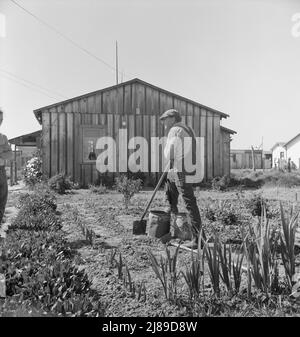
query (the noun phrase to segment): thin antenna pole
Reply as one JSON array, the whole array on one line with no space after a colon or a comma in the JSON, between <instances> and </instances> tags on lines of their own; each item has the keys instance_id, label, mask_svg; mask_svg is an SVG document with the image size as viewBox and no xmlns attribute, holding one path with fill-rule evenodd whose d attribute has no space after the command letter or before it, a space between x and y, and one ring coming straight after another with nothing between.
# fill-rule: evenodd
<instances>
[{"instance_id":1,"label":"thin antenna pole","mask_svg":"<svg viewBox=\"0 0 300 337\"><path fill-rule=\"evenodd\" d=\"M118 44L116 40L116 84L118 84Z\"/></svg>"}]
</instances>

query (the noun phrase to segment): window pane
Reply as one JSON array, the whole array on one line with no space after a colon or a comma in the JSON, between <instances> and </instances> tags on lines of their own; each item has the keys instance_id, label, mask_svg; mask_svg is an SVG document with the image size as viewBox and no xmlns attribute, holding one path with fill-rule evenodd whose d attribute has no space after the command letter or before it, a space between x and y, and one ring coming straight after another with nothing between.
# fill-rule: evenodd
<instances>
[{"instance_id":1,"label":"window pane","mask_svg":"<svg viewBox=\"0 0 300 337\"><path fill-rule=\"evenodd\" d=\"M83 161L92 161L96 160L100 152L99 150L96 150L96 145L97 141L101 136L102 131L103 133L103 129L84 129L83 132Z\"/></svg>"}]
</instances>

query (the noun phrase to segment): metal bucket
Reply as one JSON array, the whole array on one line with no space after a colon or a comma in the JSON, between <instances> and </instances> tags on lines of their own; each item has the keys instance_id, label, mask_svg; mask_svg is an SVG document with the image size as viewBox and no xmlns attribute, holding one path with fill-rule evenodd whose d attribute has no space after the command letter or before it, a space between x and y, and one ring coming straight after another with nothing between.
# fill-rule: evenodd
<instances>
[{"instance_id":1,"label":"metal bucket","mask_svg":"<svg viewBox=\"0 0 300 337\"><path fill-rule=\"evenodd\" d=\"M191 240L193 236L192 232L192 228L189 216L185 213L183 212L179 212L173 220L171 226L171 231L172 237L181 239L182 240Z\"/></svg>"},{"instance_id":2,"label":"metal bucket","mask_svg":"<svg viewBox=\"0 0 300 337\"><path fill-rule=\"evenodd\" d=\"M150 210L149 217L149 226L148 235L151 237L160 238L170 232L170 214L160 210Z\"/></svg>"}]
</instances>

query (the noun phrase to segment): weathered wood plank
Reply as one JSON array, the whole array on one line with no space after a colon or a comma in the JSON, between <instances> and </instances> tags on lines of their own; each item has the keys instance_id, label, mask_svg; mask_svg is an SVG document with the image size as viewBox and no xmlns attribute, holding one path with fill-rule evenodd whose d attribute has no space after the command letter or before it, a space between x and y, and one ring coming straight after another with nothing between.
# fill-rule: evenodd
<instances>
[{"instance_id":1,"label":"weathered wood plank","mask_svg":"<svg viewBox=\"0 0 300 337\"><path fill-rule=\"evenodd\" d=\"M151 164L151 151L150 128L150 116L148 115L144 115L143 117L142 115L143 121L143 137L147 140L148 146L148 176L150 179L150 173L151 167L150 162Z\"/></svg>"},{"instance_id":2,"label":"weathered wood plank","mask_svg":"<svg viewBox=\"0 0 300 337\"><path fill-rule=\"evenodd\" d=\"M210 111L207 111L207 178L209 179L213 178L213 117L212 119L213 115Z\"/></svg>"},{"instance_id":3,"label":"weathered wood plank","mask_svg":"<svg viewBox=\"0 0 300 337\"><path fill-rule=\"evenodd\" d=\"M117 109L116 113L119 114L123 114L124 110L124 87L121 87L117 89Z\"/></svg>"},{"instance_id":4,"label":"weathered wood plank","mask_svg":"<svg viewBox=\"0 0 300 337\"><path fill-rule=\"evenodd\" d=\"M145 86L141 84L137 84L137 89L136 91L137 99L136 114L138 114L142 115L146 113L146 109L145 94Z\"/></svg>"},{"instance_id":5,"label":"weathered wood plank","mask_svg":"<svg viewBox=\"0 0 300 337\"><path fill-rule=\"evenodd\" d=\"M96 93L95 100L96 100L95 103L95 112L99 114L102 113L102 93L98 93L97 95Z\"/></svg>"},{"instance_id":6,"label":"weathered wood plank","mask_svg":"<svg viewBox=\"0 0 300 337\"><path fill-rule=\"evenodd\" d=\"M55 107L50 109L51 115L51 176L57 175L59 170L58 165L58 119L58 115L57 110Z\"/></svg>"},{"instance_id":7,"label":"weathered wood plank","mask_svg":"<svg viewBox=\"0 0 300 337\"><path fill-rule=\"evenodd\" d=\"M131 114L132 112L132 86L130 85L126 85L124 89L124 113L127 114Z\"/></svg>"},{"instance_id":8,"label":"weathered wood plank","mask_svg":"<svg viewBox=\"0 0 300 337\"><path fill-rule=\"evenodd\" d=\"M43 168L43 173L44 173L46 177L50 177L51 173L51 115L47 110L42 112L42 127L43 125L42 132L42 148Z\"/></svg>"},{"instance_id":9,"label":"weathered wood plank","mask_svg":"<svg viewBox=\"0 0 300 337\"><path fill-rule=\"evenodd\" d=\"M224 132L220 131L220 174L223 175L224 175L224 162L223 164L224 156L224 142L223 133Z\"/></svg>"},{"instance_id":10,"label":"weathered wood plank","mask_svg":"<svg viewBox=\"0 0 300 337\"><path fill-rule=\"evenodd\" d=\"M73 159L74 155L73 148L73 140L74 142L73 135L73 123L74 123L73 119L74 117L72 112L68 112L67 115L67 175L70 176L74 181L74 174Z\"/></svg>"},{"instance_id":11,"label":"weathered wood plank","mask_svg":"<svg viewBox=\"0 0 300 337\"><path fill-rule=\"evenodd\" d=\"M95 103L96 96L94 95L87 97L87 113L95 113L96 109L96 101Z\"/></svg>"},{"instance_id":12,"label":"weathered wood plank","mask_svg":"<svg viewBox=\"0 0 300 337\"><path fill-rule=\"evenodd\" d=\"M193 124L193 128L195 132L196 136L196 137L200 137L200 109L199 107L195 107L194 109Z\"/></svg>"},{"instance_id":13,"label":"weathered wood plank","mask_svg":"<svg viewBox=\"0 0 300 337\"><path fill-rule=\"evenodd\" d=\"M58 134L59 140L59 172L62 173L66 173L66 159L67 155L66 138L66 115L64 112L60 112L59 115L59 136Z\"/></svg>"},{"instance_id":14,"label":"weathered wood plank","mask_svg":"<svg viewBox=\"0 0 300 337\"><path fill-rule=\"evenodd\" d=\"M180 100L179 103L178 111L179 111L181 115L187 115L187 106L186 101L182 100Z\"/></svg>"},{"instance_id":15,"label":"weathered wood plank","mask_svg":"<svg viewBox=\"0 0 300 337\"><path fill-rule=\"evenodd\" d=\"M219 176L221 175L220 162L220 118L218 115L214 115L213 120L213 156L214 166L213 164L214 170L214 176Z\"/></svg>"},{"instance_id":16,"label":"weathered wood plank","mask_svg":"<svg viewBox=\"0 0 300 337\"><path fill-rule=\"evenodd\" d=\"M74 163L74 173L75 181L79 182L81 174L80 170L81 170L80 164L82 161L82 154L81 150L82 146L82 138L81 140L79 136L80 122L80 114L78 113L74 113L73 133L73 143Z\"/></svg>"},{"instance_id":17,"label":"weathered wood plank","mask_svg":"<svg viewBox=\"0 0 300 337\"><path fill-rule=\"evenodd\" d=\"M114 117L114 122L113 139L115 140L116 144L116 169L118 173L119 171L119 130L121 127L121 115L119 114L115 114Z\"/></svg>"},{"instance_id":18,"label":"weathered wood plank","mask_svg":"<svg viewBox=\"0 0 300 337\"><path fill-rule=\"evenodd\" d=\"M153 137L157 137L157 117L155 116L150 116L150 139ZM157 156L156 147L151 145L150 149L151 155L151 162L154 162L154 158L158 157ZM157 180L158 174L153 172L153 174L151 171L151 177L154 182L158 181ZM154 167L153 169L155 169ZM158 168L159 170L159 167Z\"/></svg>"},{"instance_id":19,"label":"weathered wood plank","mask_svg":"<svg viewBox=\"0 0 300 337\"><path fill-rule=\"evenodd\" d=\"M79 104L80 111L82 114L86 114L88 109L87 108L87 98L84 98L80 99L80 106Z\"/></svg>"},{"instance_id":20,"label":"weathered wood plank","mask_svg":"<svg viewBox=\"0 0 300 337\"><path fill-rule=\"evenodd\" d=\"M187 116L186 117L186 124L193 129L193 116L189 115Z\"/></svg>"},{"instance_id":21,"label":"weathered wood plank","mask_svg":"<svg viewBox=\"0 0 300 337\"><path fill-rule=\"evenodd\" d=\"M200 111L200 137L203 137L204 139L204 158L205 166L204 164L205 170L205 172L204 179L207 180L207 135L206 128L207 130L206 123L207 119L206 118L206 110L201 108Z\"/></svg>"},{"instance_id":22,"label":"weathered wood plank","mask_svg":"<svg viewBox=\"0 0 300 337\"><path fill-rule=\"evenodd\" d=\"M112 89L114 90L110 90L109 103L109 113L114 114L116 114L118 109L117 104L118 104L117 95L117 89Z\"/></svg>"}]
</instances>

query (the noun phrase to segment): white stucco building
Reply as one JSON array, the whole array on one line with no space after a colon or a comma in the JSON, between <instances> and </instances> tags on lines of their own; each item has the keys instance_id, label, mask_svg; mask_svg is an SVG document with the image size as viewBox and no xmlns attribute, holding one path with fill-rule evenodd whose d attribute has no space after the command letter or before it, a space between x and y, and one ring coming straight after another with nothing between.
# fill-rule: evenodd
<instances>
[{"instance_id":1,"label":"white stucco building","mask_svg":"<svg viewBox=\"0 0 300 337\"><path fill-rule=\"evenodd\" d=\"M291 159L291 163L294 168L300 169L300 133L287 142L278 142L271 148L272 154L272 167L275 167L285 169L289 158Z\"/></svg>"},{"instance_id":2,"label":"white stucco building","mask_svg":"<svg viewBox=\"0 0 300 337\"><path fill-rule=\"evenodd\" d=\"M286 155L285 142L278 142L271 148L272 154L272 167L276 167L278 168L280 166L285 165L286 161Z\"/></svg>"},{"instance_id":3,"label":"white stucco building","mask_svg":"<svg viewBox=\"0 0 300 337\"><path fill-rule=\"evenodd\" d=\"M291 162L294 163L298 170L299 168L300 170L300 133L297 135L285 144L284 146L286 150L286 159L289 160L287 159L291 158Z\"/></svg>"}]
</instances>

